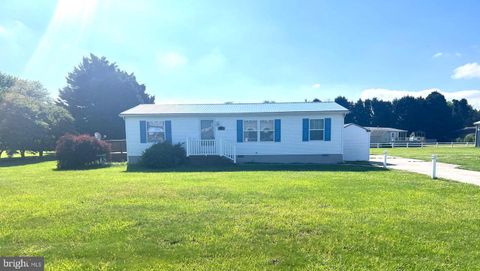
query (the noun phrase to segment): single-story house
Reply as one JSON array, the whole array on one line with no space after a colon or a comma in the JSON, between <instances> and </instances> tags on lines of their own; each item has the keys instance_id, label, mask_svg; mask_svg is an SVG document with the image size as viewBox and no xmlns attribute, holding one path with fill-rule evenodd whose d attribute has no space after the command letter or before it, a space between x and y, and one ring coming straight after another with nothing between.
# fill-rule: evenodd
<instances>
[{"instance_id":1,"label":"single-story house","mask_svg":"<svg viewBox=\"0 0 480 271\"><path fill-rule=\"evenodd\" d=\"M259 103L203 104L142 104L121 113L125 121L127 153L129 163L137 162L145 149L155 143L164 141L184 144L188 156L214 155L223 156L235 162L288 163L338 163L350 158L368 160L369 143L366 136L358 136L355 131L366 133L365 129L354 126L344 127L344 118L348 110L334 102L303 103ZM346 153L359 151L361 154ZM346 146L344 142L351 145Z\"/></svg>"},{"instance_id":2,"label":"single-story house","mask_svg":"<svg viewBox=\"0 0 480 271\"><path fill-rule=\"evenodd\" d=\"M474 124L476 128L475 137L475 145L476 147L480 147L480 121L476 122Z\"/></svg>"},{"instance_id":3,"label":"single-story house","mask_svg":"<svg viewBox=\"0 0 480 271\"><path fill-rule=\"evenodd\" d=\"M390 143L400 141L404 141L408 140L408 136L407 135L408 131L394 128L386 127L364 127L370 131L371 138L370 140L372 144L375 143Z\"/></svg>"}]
</instances>

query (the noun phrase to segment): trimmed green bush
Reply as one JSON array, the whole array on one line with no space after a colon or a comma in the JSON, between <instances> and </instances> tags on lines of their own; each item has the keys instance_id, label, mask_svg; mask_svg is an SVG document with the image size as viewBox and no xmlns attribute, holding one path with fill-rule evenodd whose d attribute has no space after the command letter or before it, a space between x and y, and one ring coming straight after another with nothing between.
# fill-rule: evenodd
<instances>
[{"instance_id":1,"label":"trimmed green bush","mask_svg":"<svg viewBox=\"0 0 480 271\"><path fill-rule=\"evenodd\" d=\"M160 168L166 168L181 165L186 163L186 153L184 148L179 144L171 145L173 144L166 142L161 143L157 143L146 149L142 155L141 160L141 164L146 167L155 169Z\"/></svg>"}]
</instances>

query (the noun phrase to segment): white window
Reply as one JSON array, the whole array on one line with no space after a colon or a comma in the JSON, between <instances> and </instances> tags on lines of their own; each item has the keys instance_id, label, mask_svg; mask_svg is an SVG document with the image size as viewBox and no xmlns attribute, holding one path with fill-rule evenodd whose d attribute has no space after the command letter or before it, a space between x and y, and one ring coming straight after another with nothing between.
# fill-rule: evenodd
<instances>
[{"instance_id":1,"label":"white window","mask_svg":"<svg viewBox=\"0 0 480 271\"><path fill-rule=\"evenodd\" d=\"M310 119L309 130L309 134L310 140L324 140L324 119Z\"/></svg>"},{"instance_id":2,"label":"white window","mask_svg":"<svg viewBox=\"0 0 480 271\"><path fill-rule=\"evenodd\" d=\"M256 142L260 141L265 142L274 141L274 120L245 120L243 125L244 129L243 133L244 137L244 142Z\"/></svg>"},{"instance_id":3,"label":"white window","mask_svg":"<svg viewBox=\"0 0 480 271\"><path fill-rule=\"evenodd\" d=\"M244 122L244 142L254 142L258 141L258 121L256 120L247 120L245 121Z\"/></svg>"},{"instance_id":4,"label":"white window","mask_svg":"<svg viewBox=\"0 0 480 271\"><path fill-rule=\"evenodd\" d=\"M274 141L274 121L272 120L261 120L260 123L260 141Z\"/></svg>"},{"instance_id":5,"label":"white window","mask_svg":"<svg viewBox=\"0 0 480 271\"><path fill-rule=\"evenodd\" d=\"M165 140L165 122L163 121L147 121L147 142L155 142L153 143L160 142L164 142Z\"/></svg>"}]
</instances>

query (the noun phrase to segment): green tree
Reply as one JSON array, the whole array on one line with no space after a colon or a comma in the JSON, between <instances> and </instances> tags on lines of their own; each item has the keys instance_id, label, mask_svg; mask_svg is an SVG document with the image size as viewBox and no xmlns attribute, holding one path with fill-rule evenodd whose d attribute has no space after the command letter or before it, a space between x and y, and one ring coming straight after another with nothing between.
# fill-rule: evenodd
<instances>
[{"instance_id":1,"label":"green tree","mask_svg":"<svg viewBox=\"0 0 480 271\"><path fill-rule=\"evenodd\" d=\"M3 95L4 95L6 89L10 88L15 83L16 79L15 77L5 74L0 72L0 103L1 103ZM1 136L0 138L0 157L6 148L5 144L3 142Z\"/></svg>"},{"instance_id":2,"label":"green tree","mask_svg":"<svg viewBox=\"0 0 480 271\"><path fill-rule=\"evenodd\" d=\"M23 158L26 150L36 151L43 155L43 151L53 149L55 140L62 134L69 131L73 120L66 110L56 105L48 95L47 91L39 82L22 80L16 80L12 86L4 91L3 97L0 103L0 137L3 144L2 150L16 151L19 150Z\"/></svg>"},{"instance_id":3,"label":"green tree","mask_svg":"<svg viewBox=\"0 0 480 271\"><path fill-rule=\"evenodd\" d=\"M7 89L13 86L16 80L16 78L12 76L0 72L0 99L2 95L6 89Z\"/></svg>"},{"instance_id":4,"label":"green tree","mask_svg":"<svg viewBox=\"0 0 480 271\"><path fill-rule=\"evenodd\" d=\"M425 115L423 115L425 122L424 124L425 128L425 133L431 138L435 138L441 141L451 139L451 133L453 129L452 120L452 112L444 96L438 92L434 91L428 95L425 99Z\"/></svg>"},{"instance_id":5,"label":"green tree","mask_svg":"<svg viewBox=\"0 0 480 271\"><path fill-rule=\"evenodd\" d=\"M74 119L75 127L78 132L91 134L98 132L105 135L109 138L116 139L120 139L125 138L124 124L122 119L118 116L121 112L142 103L154 103L154 97L145 92L145 86L138 83L133 73L129 74L119 69L115 63L111 63L104 57L98 57L92 54L88 57L85 57L80 65L74 68L73 72L69 73L67 79L67 86L60 90L58 103L69 111Z\"/></svg>"},{"instance_id":6,"label":"green tree","mask_svg":"<svg viewBox=\"0 0 480 271\"><path fill-rule=\"evenodd\" d=\"M352 110L351 108L351 113L353 118L353 122L359 125L365 126L369 126L370 125L371 115L370 106L369 108L370 103L368 100L364 103L360 98L353 106Z\"/></svg>"},{"instance_id":7,"label":"green tree","mask_svg":"<svg viewBox=\"0 0 480 271\"><path fill-rule=\"evenodd\" d=\"M378 100L377 98L373 98L370 103L371 107L371 121L370 121L372 126L381 127L387 127L394 126L395 121L395 117L393 113L393 106L391 102L387 101Z\"/></svg>"},{"instance_id":8,"label":"green tree","mask_svg":"<svg viewBox=\"0 0 480 271\"><path fill-rule=\"evenodd\" d=\"M47 129L46 133L42 133L43 137L38 137L35 139L33 148L30 150L38 152L40 156L43 156L43 152L47 150L54 150L55 148L56 142L59 138L67 133L74 131L73 122L73 118L67 110L53 103L48 104L44 105L40 108L41 112L39 116L42 121L47 124Z\"/></svg>"},{"instance_id":9,"label":"green tree","mask_svg":"<svg viewBox=\"0 0 480 271\"><path fill-rule=\"evenodd\" d=\"M476 112L471 105L469 105L467 100L466 99L456 100L455 99L450 103L449 104L450 106L452 111L452 115L453 129L459 129L470 126L476 121Z\"/></svg>"},{"instance_id":10,"label":"green tree","mask_svg":"<svg viewBox=\"0 0 480 271\"><path fill-rule=\"evenodd\" d=\"M406 130L410 132L421 131L425 131L424 121L425 113L425 102L423 98L417 98L410 96L405 96L401 98L394 100L392 104L393 109L396 122L391 125L396 128L400 128Z\"/></svg>"},{"instance_id":11,"label":"green tree","mask_svg":"<svg viewBox=\"0 0 480 271\"><path fill-rule=\"evenodd\" d=\"M355 120L351 111L353 107L353 103L349 101L348 100L346 97L342 96L339 96L334 99L335 102L349 110L349 112L345 117L345 123L351 123Z\"/></svg>"}]
</instances>

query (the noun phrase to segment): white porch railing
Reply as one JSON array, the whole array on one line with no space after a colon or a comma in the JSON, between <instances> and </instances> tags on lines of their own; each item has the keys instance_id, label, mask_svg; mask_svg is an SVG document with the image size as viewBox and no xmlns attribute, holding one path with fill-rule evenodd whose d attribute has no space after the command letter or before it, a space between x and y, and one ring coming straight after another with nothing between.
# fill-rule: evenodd
<instances>
[{"instance_id":1,"label":"white porch railing","mask_svg":"<svg viewBox=\"0 0 480 271\"><path fill-rule=\"evenodd\" d=\"M200 140L187 138L185 145L186 153L187 156L210 156L208 155L221 156L226 157L236 163L236 146L234 143L224 140L220 139L216 140Z\"/></svg>"}]
</instances>

